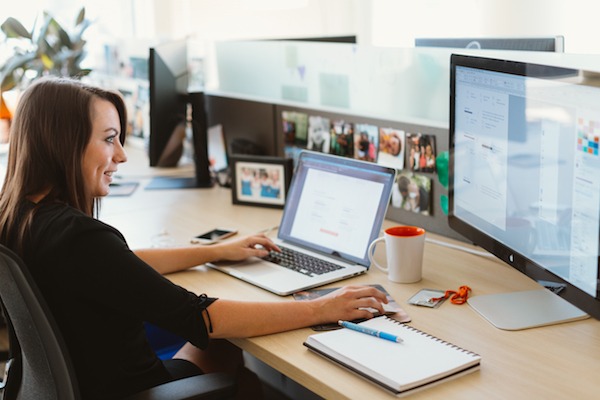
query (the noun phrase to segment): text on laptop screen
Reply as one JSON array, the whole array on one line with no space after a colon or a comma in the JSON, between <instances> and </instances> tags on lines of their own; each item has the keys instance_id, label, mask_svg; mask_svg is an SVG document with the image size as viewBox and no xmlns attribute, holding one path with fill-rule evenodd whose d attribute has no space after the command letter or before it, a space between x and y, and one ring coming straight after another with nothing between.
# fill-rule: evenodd
<instances>
[{"instance_id":1,"label":"text on laptop screen","mask_svg":"<svg viewBox=\"0 0 600 400\"><path fill-rule=\"evenodd\" d=\"M280 238L300 245L309 244L328 254L339 255L364 265L368 265L367 250L369 243L378 236L389 200L394 174L387 168L354 160L308 153L303 153L294 176L295 181L291 187L279 233Z\"/></svg>"}]
</instances>

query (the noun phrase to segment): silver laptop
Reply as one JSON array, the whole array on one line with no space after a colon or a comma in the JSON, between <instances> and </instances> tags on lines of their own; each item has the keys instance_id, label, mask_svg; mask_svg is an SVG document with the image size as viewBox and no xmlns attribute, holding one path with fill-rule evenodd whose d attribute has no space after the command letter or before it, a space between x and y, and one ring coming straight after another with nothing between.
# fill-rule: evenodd
<instances>
[{"instance_id":1,"label":"silver laptop","mask_svg":"<svg viewBox=\"0 0 600 400\"><path fill-rule=\"evenodd\" d=\"M251 258L241 262L223 262L207 264L211 267L279 295L287 295L365 273L370 265L367 253L370 242L378 237L386 212L395 178L395 169L357 160L315 152L303 151L299 156L297 166L291 183L275 243L296 253L288 259L281 254L274 253L266 259ZM322 265L314 266L314 258ZM313 259L306 261L305 256Z\"/></svg>"}]
</instances>

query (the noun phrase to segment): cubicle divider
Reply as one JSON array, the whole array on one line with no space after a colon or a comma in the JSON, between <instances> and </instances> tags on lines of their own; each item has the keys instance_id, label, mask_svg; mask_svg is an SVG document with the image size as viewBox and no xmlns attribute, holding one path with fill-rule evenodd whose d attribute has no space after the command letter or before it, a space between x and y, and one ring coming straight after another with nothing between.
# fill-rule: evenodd
<instances>
[{"instance_id":1,"label":"cubicle divider","mask_svg":"<svg viewBox=\"0 0 600 400\"><path fill-rule=\"evenodd\" d=\"M429 231L460 240L466 239L449 228L440 197L447 195L447 189L440 183L435 158L448 150L448 130L444 127L358 115L331 108L308 108L289 103L275 103L221 93L207 93L206 100L208 126L222 125L229 153L256 154L294 158L300 150L306 149L376 162L397 168L398 177L386 218L403 224L420 226ZM399 137L399 155L392 154L390 146L381 142L391 141L394 135ZM325 141L317 145L316 130L324 134ZM370 139L360 143L360 137Z\"/></svg>"},{"instance_id":2,"label":"cubicle divider","mask_svg":"<svg viewBox=\"0 0 600 400\"><path fill-rule=\"evenodd\" d=\"M205 97L208 127L221 125L227 146L229 155L234 152L247 154L268 155L278 155L275 128L275 105L271 103L213 94L208 93Z\"/></svg>"}]
</instances>

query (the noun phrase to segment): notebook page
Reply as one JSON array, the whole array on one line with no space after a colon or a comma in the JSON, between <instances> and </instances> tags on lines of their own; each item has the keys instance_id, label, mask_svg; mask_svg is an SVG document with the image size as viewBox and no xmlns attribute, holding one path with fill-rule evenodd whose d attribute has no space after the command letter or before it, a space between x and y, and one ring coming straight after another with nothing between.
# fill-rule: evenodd
<instances>
[{"instance_id":1,"label":"notebook page","mask_svg":"<svg viewBox=\"0 0 600 400\"><path fill-rule=\"evenodd\" d=\"M470 366L479 364L480 356L457 347L449 343L442 341L412 327L404 325L385 317L379 317L360 323L366 326L398 335L404 340L400 344L348 329L344 329L313 335L306 341L334 358L378 380L385 385L398 391L404 391L453 374Z\"/></svg>"}]
</instances>

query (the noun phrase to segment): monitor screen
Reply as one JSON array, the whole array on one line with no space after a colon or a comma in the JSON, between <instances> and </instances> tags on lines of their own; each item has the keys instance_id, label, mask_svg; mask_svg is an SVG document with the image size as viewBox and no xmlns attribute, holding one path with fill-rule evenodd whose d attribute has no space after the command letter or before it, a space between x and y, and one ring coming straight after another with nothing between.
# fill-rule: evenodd
<instances>
[{"instance_id":1,"label":"monitor screen","mask_svg":"<svg viewBox=\"0 0 600 400\"><path fill-rule=\"evenodd\" d=\"M600 199L600 89L597 74L581 70L470 56L451 55L449 226L525 274L556 289L559 295L588 314L600 319L599 265Z\"/></svg>"},{"instance_id":2,"label":"monitor screen","mask_svg":"<svg viewBox=\"0 0 600 400\"><path fill-rule=\"evenodd\" d=\"M456 48L500 50L535 51L558 52L564 52L564 36L552 36L550 37L540 37L518 38L507 37L505 38L415 38L415 47L437 47Z\"/></svg>"}]
</instances>

